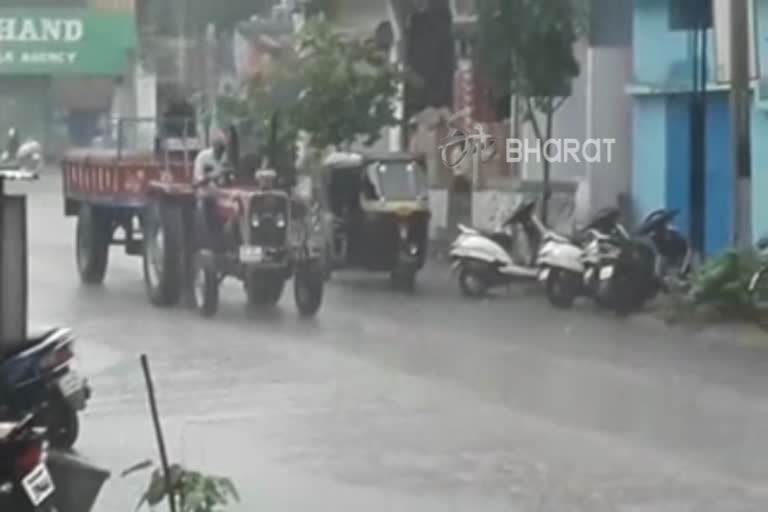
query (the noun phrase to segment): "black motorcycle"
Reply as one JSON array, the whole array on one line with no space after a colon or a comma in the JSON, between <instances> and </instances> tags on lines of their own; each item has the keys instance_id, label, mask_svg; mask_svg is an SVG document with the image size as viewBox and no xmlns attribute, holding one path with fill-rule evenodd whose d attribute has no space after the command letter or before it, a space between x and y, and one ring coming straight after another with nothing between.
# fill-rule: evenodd
<instances>
[{"instance_id":1,"label":"black motorcycle","mask_svg":"<svg viewBox=\"0 0 768 512\"><path fill-rule=\"evenodd\" d=\"M30 414L19 422L0 423L0 510L11 512L55 512L53 497L55 486L46 464L47 452L46 429L34 426L34 415Z\"/></svg>"},{"instance_id":2,"label":"black motorcycle","mask_svg":"<svg viewBox=\"0 0 768 512\"><path fill-rule=\"evenodd\" d=\"M637 237L647 237L658 255L656 274L662 282L662 288L666 291L685 282L690 276L692 265L692 250L687 240L672 223L679 213L677 209L659 209L649 214L635 233Z\"/></svg>"},{"instance_id":3,"label":"black motorcycle","mask_svg":"<svg viewBox=\"0 0 768 512\"><path fill-rule=\"evenodd\" d=\"M585 248L585 287L598 304L619 314L624 315L640 308L655 297L662 287L657 272L658 264L658 254L652 240L646 236L639 236L640 230L632 236L619 221L621 212L616 208L606 208L598 213L586 229L592 234L592 240ZM651 227L650 232L655 232L656 221L641 226L643 233Z\"/></svg>"},{"instance_id":4,"label":"black motorcycle","mask_svg":"<svg viewBox=\"0 0 768 512\"><path fill-rule=\"evenodd\" d=\"M32 410L36 410L35 423L46 428L48 438L54 448L69 449L74 445L79 433L78 412L84 409L90 396L90 388L86 380L77 374L72 367L74 356L74 338L68 328L46 328L31 331L24 341L7 346L0 353L0 419L19 417Z\"/></svg>"}]
</instances>

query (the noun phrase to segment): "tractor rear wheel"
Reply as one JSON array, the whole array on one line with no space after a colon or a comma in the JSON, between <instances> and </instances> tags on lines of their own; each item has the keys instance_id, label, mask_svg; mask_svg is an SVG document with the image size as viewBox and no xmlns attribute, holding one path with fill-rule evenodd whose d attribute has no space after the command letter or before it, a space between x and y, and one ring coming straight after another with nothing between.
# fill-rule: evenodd
<instances>
[{"instance_id":1,"label":"tractor rear wheel","mask_svg":"<svg viewBox=\"0 0 768 512\"><path fill-rule=\"evenodd\" d=\"M184 271L183 259L184 243L184 224L182 206L169 201L161 199L153 199L146 208L144 219L144 252L143 263L145 287L150 301L157 306L171 306L176 304L181 296Z\"/></svg>"}]
</instances>

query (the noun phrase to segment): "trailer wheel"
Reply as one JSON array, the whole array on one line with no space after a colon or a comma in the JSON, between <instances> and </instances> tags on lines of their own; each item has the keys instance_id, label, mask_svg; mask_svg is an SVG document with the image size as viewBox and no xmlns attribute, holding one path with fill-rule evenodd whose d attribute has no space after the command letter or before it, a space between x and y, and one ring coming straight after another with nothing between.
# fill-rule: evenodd
<instances>
[{"instance_id":1,"label":"trailer wheel","mask_svg":"<svg viewBox=\"0 0 768 512\"><path fill-rule=\"evenodd\" d=\"M184 268L182 259L184 247L184 228L182 208L178 205L161 199L151 201L147 207L144 220L144 240L143 263L145 287L150 301L157 306L171 306L177 303L181 297Z\"/></svg>"},{"instance_id":2,"label":"trailer wheel","mask_svg":"<svg viewBox=\"0 0 768 512\"><path fill-rule=\"evenodd\" d=\"M111 241L112 231L111 221L107 215L100 212L90 204L82 204L79 211L76 230L76 259L79 275L83 283L93 285L102 283L105 275L108 264L109 245Z\"/></svg>"}]
</instances>

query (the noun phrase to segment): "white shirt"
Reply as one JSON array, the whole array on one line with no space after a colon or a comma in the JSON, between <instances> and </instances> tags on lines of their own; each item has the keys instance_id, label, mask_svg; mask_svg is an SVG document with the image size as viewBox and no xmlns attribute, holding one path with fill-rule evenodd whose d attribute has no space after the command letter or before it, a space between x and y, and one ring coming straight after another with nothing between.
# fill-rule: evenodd
<instances>
[{"instance_id":1,"label":"white shirt","mask_svg":"<svg viewBox=\"0 0 768 512\"><path fill-rule=\"evenodd\" d=\"M215 157L213 148L207 148L200 151L197 156L194 163L194 179L196 182L202 180L209 173L217 171L220 164L218 160Z\"/></svg>"}]
</instances>

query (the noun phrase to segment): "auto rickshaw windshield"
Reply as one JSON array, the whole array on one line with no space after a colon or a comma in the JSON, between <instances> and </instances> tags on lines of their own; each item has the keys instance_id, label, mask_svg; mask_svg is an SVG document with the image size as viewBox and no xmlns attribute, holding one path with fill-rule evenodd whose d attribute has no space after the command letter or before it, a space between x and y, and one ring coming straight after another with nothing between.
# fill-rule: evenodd
<instances>
[{"instance_id":1,"label":"auto rickshaw windshield","mask_svg":"<svg viewBox=\"0 0 768 512\"><path fill-rule=\"evenodd\" d=\"M373 186L378 199L394 201L414 200L427 196L428 188L424 169L420 164L414 161L393 161L391 162L375 162L366 167L366 176Z\"/></svg>"}]
</instances>

